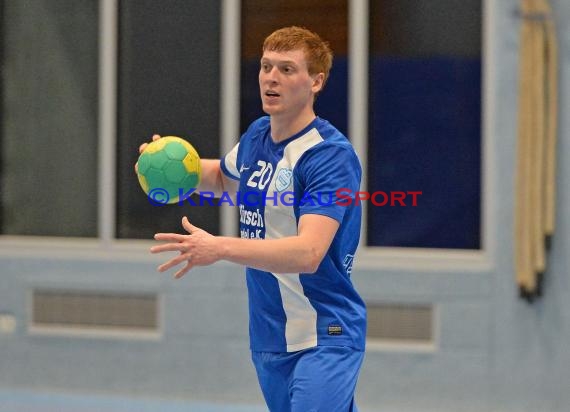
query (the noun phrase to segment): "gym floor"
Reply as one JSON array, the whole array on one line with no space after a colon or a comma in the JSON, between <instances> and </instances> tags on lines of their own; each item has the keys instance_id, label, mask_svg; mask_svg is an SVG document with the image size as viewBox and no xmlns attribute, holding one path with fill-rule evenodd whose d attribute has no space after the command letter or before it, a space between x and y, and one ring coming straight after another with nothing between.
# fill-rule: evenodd
<instances>
[{"instance_id":1,"label":"gym floor","mask_svg":"<svg viewBox=\"0 0 570 412\"><path fill-rule=\"evenodd\" d=\"M34 391L10 390L0 390L0 412L134 412L259 412L267 412L265 405L209 403L185 400L171 400L152 398L132 398L116 396L85 394L70 394ZM373 410L359 408L360 412L373 412Z\"/></svg>"}]
</instances>

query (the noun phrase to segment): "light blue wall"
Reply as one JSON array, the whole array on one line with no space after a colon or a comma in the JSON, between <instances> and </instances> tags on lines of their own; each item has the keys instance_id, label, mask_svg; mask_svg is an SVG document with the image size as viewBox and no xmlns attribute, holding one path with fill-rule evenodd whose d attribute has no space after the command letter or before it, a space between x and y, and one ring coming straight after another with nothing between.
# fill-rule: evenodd
<instances>
[{"instance_id":1,"label":"light blue wall","mask_svg":"<svg viewBox=\"0 0 570 412\"><path fill-rule=\"evenodd\" d=\"M570 204L570 125L567 114L570 108L570 1L552 0L558 27L560 58L560 128L558 154L558 196L557 227L549 262L543 298L531 305L519 299L513 278L513 190L515 165L518 39L517 1L489 0L491 33L489 56L494 65L488 73L488 102L494 110L489 125L488 152L490 156L488 183L485 194L490 205L489 264L464 269L426 268L419 270L387 267L379 271L356 267L352 276L367 302L383 301L434 303L438 327L437 348L433 351L390 350L368 351L359 386L359 403L385 411L570 411L570 273L570 219L566 205ZM247 337L247 303L242 269L225 263L197 270L180 282L154 272L156 261L132 252L92 252L66 252L63 259L57 248L40 251L29 246L3 243L0 252L0 313L15 314L18 323L14 334L0 333L0 388L40 389L234 401L262 403L249 357ZM158 291L161 295L163 337L158 340L95 339L29 335L26 328L30 289L50 286L99 290Z\"/></svg>"}]
</instances>

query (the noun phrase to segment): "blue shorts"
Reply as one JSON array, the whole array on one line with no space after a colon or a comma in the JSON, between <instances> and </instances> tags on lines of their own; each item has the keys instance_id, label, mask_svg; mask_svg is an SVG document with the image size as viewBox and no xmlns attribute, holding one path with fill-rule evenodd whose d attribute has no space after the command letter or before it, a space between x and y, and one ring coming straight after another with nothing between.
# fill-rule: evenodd
<instances>
[{"instance_id":1,"label":"blue shorts","mask_svg":"<svg viewBox=\"0 0 570 412\"><path fill-rule=\"evenodd\" d=\"M354 401L354 394L360 369L364 356L364 352L342 346L319 346L296 352L283 353L261 352L252 352L252 359L256 369L260 385L266 402L271 412L349 412L358 411Z\"/></svg>"}]
</instances>

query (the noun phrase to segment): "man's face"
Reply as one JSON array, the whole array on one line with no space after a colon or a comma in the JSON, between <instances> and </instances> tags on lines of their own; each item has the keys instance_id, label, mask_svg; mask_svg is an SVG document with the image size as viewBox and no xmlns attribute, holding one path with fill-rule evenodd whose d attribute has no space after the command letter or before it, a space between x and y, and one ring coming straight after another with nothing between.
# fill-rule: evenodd
<instances>
[{"instance_id":1,"label":"man's face","mask_svg":"<svg viewBox=\"0 0 570 412\"><path fill-rule=\"evenodd\" d=\"M288 115L295 116L308 106L312 109L315 94L322 88L322 73L313 76L309 74L304 52L301 49L281 52L273 51L265 51L262 56L259 77L259 82L263 111L270 115Z\"/></svg>"}]
</instances>

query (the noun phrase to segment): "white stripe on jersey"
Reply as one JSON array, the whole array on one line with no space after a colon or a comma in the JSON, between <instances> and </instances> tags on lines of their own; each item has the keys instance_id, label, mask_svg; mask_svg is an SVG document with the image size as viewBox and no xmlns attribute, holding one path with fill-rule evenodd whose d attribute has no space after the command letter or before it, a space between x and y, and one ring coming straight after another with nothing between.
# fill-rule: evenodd
<instances>
[{"instance_id":1,"label":"white stripe on jersey","mask_svg":"<svg viewBox=\"0 0 570 412\"><path fill-rule=\"evenodd\" d=\"M237 168L237 156L239 147L239 143L237 143L231 151L225 156L224 163L229 172L234 176L234 177L239 179L240 175L240 173L238 169Z\"/></svg>"},{"instance_id":2,"label":"white stripe on jersey","mask_svg":"<svg viewBox=\"0 0 570 412\"><path fill-rule=\"evenodd\" d=\"M278 280L283 306L287 319L285 329L285 335L288 352L309 348L317 345L317 313L304 293L298 272L293 274L272 273ZM276 185L280 169L287 169L292 172L300 157L308 150L324 140L314 127L304 135L292 141L285 147L283 157L277 164L268 191L268 199L274 194L276 196L285 191L293 192L293 178L289 181L289 186L278 191ZM281 201L276 202L267 200L265 208L265 220L266 226L265 239L272 239L297 235L297 226L293 206L287 206Z\"/></svg>"}]
</instances>

